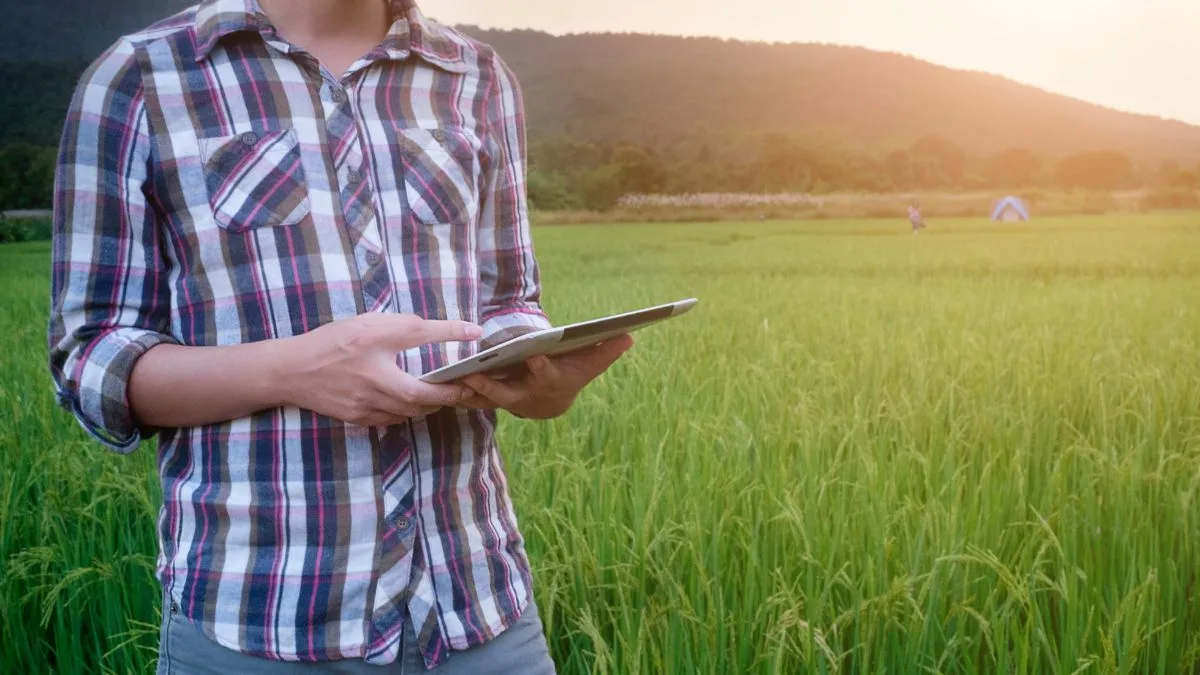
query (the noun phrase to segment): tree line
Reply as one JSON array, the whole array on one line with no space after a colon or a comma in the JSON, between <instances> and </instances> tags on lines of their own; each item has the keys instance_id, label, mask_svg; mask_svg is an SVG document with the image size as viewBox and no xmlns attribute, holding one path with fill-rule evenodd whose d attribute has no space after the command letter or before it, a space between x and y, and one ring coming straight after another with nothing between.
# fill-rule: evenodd
<instances>
[{"instance_id":1,"label":"tree line","mask_svg":"<svg viewBox=\"0 0 1200 675\"><path fill-rule=\"evenodd\" d=\"M907 146L880 153L856 152L827 142L780 134L768 134L734 143L717 144L708 139L693 140L660 150L626 142L605 143L566 137L533 142L530 152L530 199L534 208L545 210L577 209L604 210L613 207L624 194L678 194L720 192L772 193L787 192L815 193L850 192L874 193L995 190L1016 192L1031 188L1104 192L1138 188L1200 189L1200 166L1187 167L1170 160L1154 166L1138 165L1128 155L1111 149L1085 152L1054 158L1026 148L1013 148L988 156L973 156L952 141L936 136L926 136Z\"/></svg>"},{"instance_id":2,"label":"tree line","mask_svg":"<svg viewBox=\"0 0 1200 675\"><path fill-rule=\"evenodd\" d=\"M720 144L708 139L695 139L662 149L626 142L604 142L566 137L536 140L530 145L529 191L532 208L546 210L608 210L625 194L678 194L716 192L774 193L783 192L825 193L836 192L885 193L903 191L1017 191L1034 188L1106 192L1139 188L1200 189L1200 167L1186 167L1170 160L1155 166L1139 166L1125 154L1110 150L1079 153L1059 158L1048 157L1026 148L1015 148L984 157L972 156L952 141L936 136L927 136L905 147L878 154L855 152L820 142L777 133ZM0 210L50 208L56 157L55 148L18 141L0 145Z\"/></svg>"}]
</instances>

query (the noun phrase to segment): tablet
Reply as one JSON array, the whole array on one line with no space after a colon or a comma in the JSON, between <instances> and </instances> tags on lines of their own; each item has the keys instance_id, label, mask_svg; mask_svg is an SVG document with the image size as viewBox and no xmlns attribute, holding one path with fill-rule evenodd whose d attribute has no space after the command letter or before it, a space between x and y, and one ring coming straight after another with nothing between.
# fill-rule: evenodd
<instances>
[{"instance_id":1,"label":"tablet","mask_svg":"<svg viewBox=\"0 0 1200 675\"><path fill-rule=\"evenodd\" d=\"M423 381L436 384L452 382L474 374L492 374L522 364L530 358L541 355L554 356L576 351L686 313L698 303L696 298L688 299L570 325L531 332L485 350L465 359L425 374L421 377Z\"/></svg>"}]
</instances>

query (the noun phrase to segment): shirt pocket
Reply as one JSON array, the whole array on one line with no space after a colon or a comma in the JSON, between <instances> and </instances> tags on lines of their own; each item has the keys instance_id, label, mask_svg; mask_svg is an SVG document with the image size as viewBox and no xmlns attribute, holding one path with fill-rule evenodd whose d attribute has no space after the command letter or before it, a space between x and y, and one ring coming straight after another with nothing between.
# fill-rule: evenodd
<instances>
[{"instance_id":1,"label":"shirt pocket","mask_svg":"<svg viewBox=\"0 0 1200 675\"><path fill-rule=\"evenodd\" d=\"M220 227L232 232L243 232L262 227L295 225L310 215L310 206L297 136L294 128L276 131L260 132L250 131L235 135L200 139L199 148L203 165L208 196L214 219Z\"/></svg>"},{"instance_id":2,"label":"shirt pocket","mask_svg":"<svg viewBox=\"0 0 1200 675\"><path fill-rule=\"evenodd\" d=\"M413 215L418 222L429 225L458 225L473 222L478 203L479 144L473 136L464 131L447 129L399 128L396 135L403 179L403 194Z\"/></svg>"}]
</instances>

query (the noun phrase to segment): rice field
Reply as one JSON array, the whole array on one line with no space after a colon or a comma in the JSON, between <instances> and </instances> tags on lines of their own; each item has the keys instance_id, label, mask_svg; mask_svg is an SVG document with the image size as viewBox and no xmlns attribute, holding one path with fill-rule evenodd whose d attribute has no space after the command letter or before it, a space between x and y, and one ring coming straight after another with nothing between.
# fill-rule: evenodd
<instances>
[{"instance_id":1,"label":"rice field","mask_svg":"<svg viewBox=\"0 0 1200 675\"><path fill-rule=\"evenodd\" d=\"M502 444L559 673L1200 673L1200 215L1047 218L1014 228L975 221L937 221L915 238L904 221L830 221L541 228L535 233L551 313L560 323L695 294L703 304L686 317L640 334L636 348L564 418L547 424L505 420ZM158 613L153 522L159 497L150 445L128 459L105 453L54 406L45 359L49 245L0 246L0 673L149 673L155 661Z\"/></svg>"}]
</instances>

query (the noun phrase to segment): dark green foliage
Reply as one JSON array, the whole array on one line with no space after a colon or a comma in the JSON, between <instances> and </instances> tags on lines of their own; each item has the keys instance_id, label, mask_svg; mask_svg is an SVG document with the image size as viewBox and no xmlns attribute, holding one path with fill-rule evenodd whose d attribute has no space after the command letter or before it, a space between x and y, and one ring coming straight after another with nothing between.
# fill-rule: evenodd
<instances>
[{"instance_id":1,"label":"dark green foliage","mask_svg":"<svg viewBox=\"0 0 1200 675\"><path fill-rule=\"evenodd\" d=\"M50 147L58 145L67 108L73 91L87 64L82 61L64 63L0 63L0 146L19 142L39 146Z\"/></svg>"},{"instance_id":2,"label":"dark green foliage","mask_svg":"<svg viewBox=\"0 0 1200 675\"><path fill-rule=\"evenodd\" d=\"M56 151L52 148L40 147L24 143L17 143L0 147L0 210L21 209L36 209L49 207L52 196L56 158Z\"/></svg>"},{"instance_id":3,"label":"dark green foliage","mask_svg":"<svg viewBox=\"0 0 1200 675\"><path fill-rule=\"evenodd\" d=\"M574 208L578 205L568 188L566 181L561 174L531 169L528 174L528 197L530 208L541 210L565 210Z\"/></svg>"},{"instance_id":4,"label":"dark green foliage","mask_svg":"<svg viewBox=\"0 0 1200 675\"><path fill-rule=\"evenodd\" d=\"M1088 158L1084 169L1068 170L1068 179L1047 171L1041 158L1029 149L1012 149L988 158L973 157L951 140L932 135L919 139L912 146L873 156L832 140L776 133L746 136L715 151L711 137L685 139L660 152L628 142L587 141L575 138L542 139L531 147L530 195L535 208L549 210L582 206L592 210L606 210L625 194L724 192L806 192L810 193L849 192L1018 190L1032 186L1061 184L1067 188L1102 189L1111 182L1122 188L1132 180L1132 165L1109 166L1103 162L1096 168ZM1110 165L1118 153L1102 154ZM1072 167L1075 159L1062 165Z\"/></svg>"},{"instance_id":5,"label":"dark green foliage","mask_svg":"<svg viewBox=\"0 0 1200 675\"><path fill-rule=\"evenodd\" d=\"M52 224L49 218L13 218L0 215L0 244L33 241L42 241L49 240L52 235Z\"/></svg>"},{"instance_id":6,"label":"dark green foliage","mask_svg":"<svg viewBox=\"0 0 1200 675\"><path fill-rule=\"evenodd\" d=\"M584 207L590 210L605 211L613 208L624 193L621 183L621 170L619 166L611 164L607 164L581 174L578 180L578 190Z\"/></svg>"}]
</instances>

